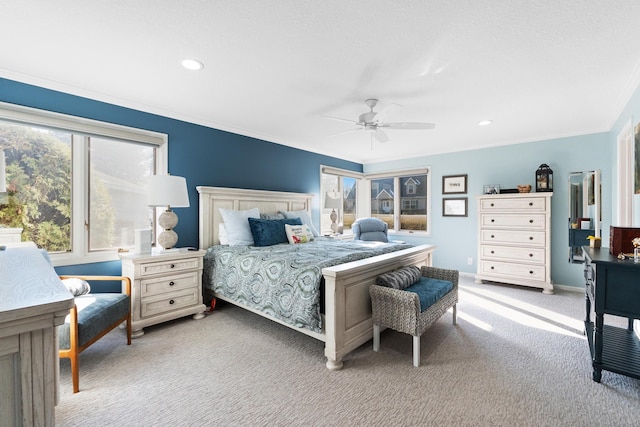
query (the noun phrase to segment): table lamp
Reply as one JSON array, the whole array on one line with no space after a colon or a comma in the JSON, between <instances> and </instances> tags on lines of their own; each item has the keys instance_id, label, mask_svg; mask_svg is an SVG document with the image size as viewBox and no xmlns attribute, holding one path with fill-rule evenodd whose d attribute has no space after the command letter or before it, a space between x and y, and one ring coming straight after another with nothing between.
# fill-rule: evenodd
<instances>
[{"instance_id":1,"label":"table lamp","mask_svg":"<svg viewBox=\"0 0 640 427\"><path fill-rule=\"evenodd\" d=\"M178 240L178 234L172 230L178 223L178 217L171 209L171 207L190 207L186 180L184 177L165 175L151 175L148 196L148 206L157 207L166 207L166 210L158 217L158 224L162 227L163 231L158 235L157 242L165 251L174 247Z\"/></svg>"},{"instance_id":2,"label":"table lamp","mask_svg":"<svg viewBox=\"0 0 640 427\"><path fill-rule=\"evenodd\" d=\"M332 209L330 216L332 222L331 227L332 233L336 234L338 230L338 225L336 222L338 216L335 210L342 208L342 199L339 193L335 192L327 192L325 197L325 201L324 205L325 209Z\"/></svg>"}]
</instances>

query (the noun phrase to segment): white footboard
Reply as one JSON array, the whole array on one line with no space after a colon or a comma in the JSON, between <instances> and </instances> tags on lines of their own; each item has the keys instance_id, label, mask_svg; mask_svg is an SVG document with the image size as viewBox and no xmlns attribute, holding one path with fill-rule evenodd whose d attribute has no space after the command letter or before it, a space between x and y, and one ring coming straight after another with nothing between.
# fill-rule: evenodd
<instances>
[{"instance_id":1,"label":"white footboard","mask_svg":"<svg viewBox=\"0 0 640 427\"><path fill-rule=\"evenodd\" d=\"M403 250L323 269L322 272L325 279L325 355L327 359L326 365L331 370L341 369L343 364L342 359L346 354L373 338L372 331L371 305L369 293L369 286L375 282L377 276L384 273L406 265L430 266L432 262L432 253L436 247L432 245L422 245Z\"/></svg>"}]
</instances>

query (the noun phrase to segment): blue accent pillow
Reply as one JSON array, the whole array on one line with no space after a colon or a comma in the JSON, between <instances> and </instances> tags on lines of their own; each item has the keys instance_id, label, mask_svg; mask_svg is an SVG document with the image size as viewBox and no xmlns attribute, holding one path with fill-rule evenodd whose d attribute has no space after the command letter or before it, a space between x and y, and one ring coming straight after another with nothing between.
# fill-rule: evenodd
<instances>
[{"instance_id":1,"label":"blue accent pillow","mask_svg":"<svg viewBox=\"0 0 640 427\"><path fill-rule=\"evenodd\" d=\"M415 293L418 295L420 302L420 306L421 312L423 312L432 305L441 299L445 295L453 289L453 282L430 278L422 277L418 282L404 289L406 291Z\"/></svg>"},{"instance_id":2,"label":"blue accent pillow","mask_svg":"<svg viewBox=\"0 0 640 427\"><path fill-rule=\"evenodd\" d=\"M302 225L301 218L273 219L274 220L266 219L248 218L249 224L254 241L254 246L269 246L284 243L288 243L288 240L285 229L285 224L294 225Z\"/></svg>"}]
</instances>

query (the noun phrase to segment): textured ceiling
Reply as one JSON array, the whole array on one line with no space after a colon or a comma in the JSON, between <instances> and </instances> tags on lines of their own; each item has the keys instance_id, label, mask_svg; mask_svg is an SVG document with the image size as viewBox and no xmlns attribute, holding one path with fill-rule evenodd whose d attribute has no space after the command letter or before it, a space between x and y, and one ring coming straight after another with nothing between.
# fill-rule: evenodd
<instances>
[{"instance_id":1,"label":"textured ceiling","mask_svg":"<svg viewBox=\"0 0 640 427\"><path fill-rule=\"evenodd\" d=\"M0 46L0 76L345 159L365 163L589 133L608 131L640 80L640 3L636 0L439 1L327 0L234 1L184 0L32 1L20 0L0 4L0 25L4 39ZM380 98L379 110L392 103L403 106L389 113L387 121L435 122L435 130L388 130L389 143L371 142L369 132L341 133L356 126L323 117L328 115L353 120L367 110L364 99ZM206 65L202 71L187 71L179 65L184 57L197 58ZM483 119L493 120L492 126L476 126Z\"/></svg>"}]
</instances>

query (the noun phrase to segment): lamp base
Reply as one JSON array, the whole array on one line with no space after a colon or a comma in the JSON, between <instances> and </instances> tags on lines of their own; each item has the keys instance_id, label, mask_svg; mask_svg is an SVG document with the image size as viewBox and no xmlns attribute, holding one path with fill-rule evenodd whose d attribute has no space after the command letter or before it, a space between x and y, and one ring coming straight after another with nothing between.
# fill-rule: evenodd
<instances>
[{"instance_id":1,"label":"lamp base","mask_svg":"<svg viewBox=\"0 0 640 427\"><path fill-rule=\"evenodd\" d=\"M336 234L338 230L338 225L336 222L337 218L337 214L335 211L335 209L332 209L332 211L330 215L330 220L331 218L332 223L330 227L334 235L335 234Z\"/></svg>"}]
</instances>

